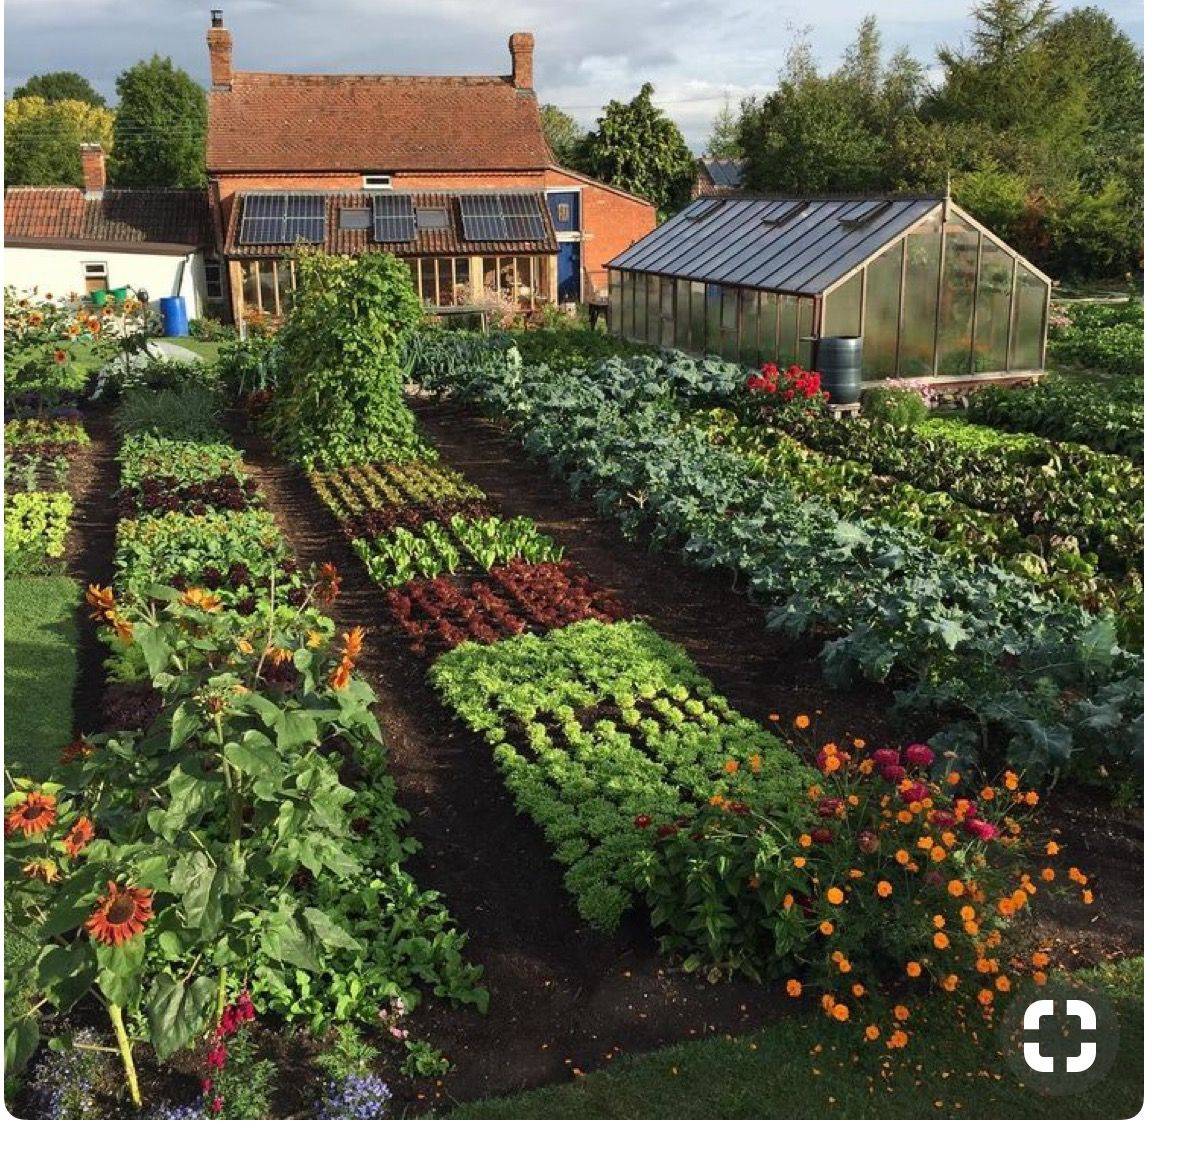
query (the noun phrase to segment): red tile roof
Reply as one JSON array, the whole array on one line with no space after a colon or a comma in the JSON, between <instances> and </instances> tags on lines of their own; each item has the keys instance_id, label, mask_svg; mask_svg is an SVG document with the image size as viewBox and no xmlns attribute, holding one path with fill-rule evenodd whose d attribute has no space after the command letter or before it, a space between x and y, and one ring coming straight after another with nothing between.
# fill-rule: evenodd
<instances>
[{"instance_id":1,"label":"red tile roof","mask_svg":"<svg viewBox=\"0 0 1187 1158\"><path fill-rule=\"evenodd\" d=\"M482 191L469 189L452 192L410 192L414 208L442 208L449 214L450 226L444 229L418 230L414 239L405 243L373 241L371 229L340 229L341 210L368 207L371 196L364 192L326 192L326 220L325 243L317 248L332 253L347 255L376 251L404 256L537 254L554 253L558 248L542 193L538 190L501 189L497 193L526 193L535 199L547 234L544 241L473 242L464 240L456 200L458 192L471 193ZM224 252L229 257L289 256L293 251L293 246L269 244L241 244L238 239L244 195L237 193L234 197L228 223ZM299 192L320 192L315 190L303 190ZM396 188L393 192L407 192Z\"/></svg>"},{"instance_id":2,"label":"red tile roof","mask_svg":"<svg viewBox=\"0 0 1187 1158\"><path fill-rule=\"evenodd\" d=\"M207 167L212 172L336 172L515 171L544 169L553 161L542 130L536 98L530 90L517 89L509 77L439 77L279 74L235 71L231 88L210 92Z\"/></svg>"},{"instance_id":3,"label":"red tile roof","mask_svg":"<svg viewBox=\"0 0 1187 1158\"><path fill-rule=\"evenodd\" d=\"M6 244L78 243L195 249L212 247L210 207L206 190L170 189L106 189L100 198L86 199L82 190L75 188L12 187L5 190L4 220Z\"/></svg>"}]
</instances>

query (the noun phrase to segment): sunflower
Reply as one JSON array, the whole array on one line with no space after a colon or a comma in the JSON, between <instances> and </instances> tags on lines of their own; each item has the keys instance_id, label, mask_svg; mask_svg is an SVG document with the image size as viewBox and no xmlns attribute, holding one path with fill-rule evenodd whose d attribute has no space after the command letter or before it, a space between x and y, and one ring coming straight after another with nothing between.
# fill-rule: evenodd
<instances>
[{"instance_id":1,"label":"sunflower","mask_svg":"<svg viewBox=\"0 0 1187 1158\"><path fill-rule=\"evenodd\" d=\"M59 762L63 766L68 765L79 759L86 759L95 753L95 748L84 739L80 737L62 749Z\"/></svg>"},{"instance_id":2,"label":"sunflower","mask_svg":"<svg viewBox=\"0 0 1187 1158\"><path fill-rule=\"evenodd\" d=\"M94 839L95 833L94 826L90 819L81 815L70 828L64 840L67 853L72 858L77 857L82 850Z\"/></svg>"},{"instance_id":3,"label":"sunflower","mask_svg":"<svg viewBox=\"0 0 1187 1158\"><path fill-rule=\"evenodd\" d=\"M128 886L117 885L115 881L108 881L107 894L100 899L98 906L83 926L91 937L107 945L118 946L143 932L146 925L152 918L152 890Z\"/></svg>"},{"instance_id":4,"label":"sunflower","mask_svg":"<svg viewBox=\"0 0 1187 1158\"><path fill-rule=\"evenodd\" d=\"M26 837L31 837L43 832L54 824L57 816L57 805L55 797L39 792L29 792L23 801L12 808L5 816L5 834L9 835L19 831Z\"/></svg>"},{"instance_id":5,"label":"sunflower","mask_svg":"<svg viewBox=\"0 0 1187 1158\"><path fill-rule=\"evenodd\" d=\"M48 884L56 882L61 875L57 862L50 858L37 858L24 864L21 871L27 877L31 879L39 879Z\"/></svg>"}]
</instances>

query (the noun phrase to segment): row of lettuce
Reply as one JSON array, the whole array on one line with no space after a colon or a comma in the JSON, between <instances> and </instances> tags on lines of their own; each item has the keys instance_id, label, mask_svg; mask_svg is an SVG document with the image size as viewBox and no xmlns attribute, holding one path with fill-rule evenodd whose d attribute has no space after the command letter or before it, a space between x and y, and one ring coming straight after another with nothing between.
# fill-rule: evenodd
<instances>
[{"instance_id":1,"label":"row of lettuce","mask_svg":"<svg viewBox=\"0 0 1187 1158\"><path fill-rule=\"evenodd\" d=\"M479 969L463 958L464 939L436 894L419 889L404 865L417 846L403 832L408 817L395 801L370 687L353 672L365 642L360 628L341 632L329 613L339 582L331 567L307 575L299 567L243 462L221 428L178 413L171 398L140 394L121 405L114 583L90 586L86 599L110 650L104 708L109 730L73 743L59 767L15 780L6 801L6 896L20 935L36 944L36 981L23 1009L8 1018L6 1051L19 1069L47 1035L69 1044L74 1007L93 1000L106 1012L134 1105L141 1105L135 1042L148 1041L161 1061L188 1047L203 1046L203 1086L193 1113L165 1112L167 1117L226 1114L228 1046L255 1011L320 1032L342 1025L398 1029L410 1074L431 1054L398 1025L426 993L486 1008ZM339 1074L349 1088L388 1089L372 1074ZM378 1114L388 1110L388 1093L365 1101Z\"/></svg>"},{"instance_id":2,"label":"row of lettuce","mask_svg":"<svg viewBox=\"0 0 1187 1158\"><path fill-rule=\"evenodd\" d=\"M526 360L516 342L441 332L420 342L416 374L425 385L476 406L512 427L527 449L619 521L627 534L676 550L697 567L728 569L745 580L775 630L822 638L821 661L826 678L841 685L862 678L892 683L902 720L947 717L955 722L932 739L967 762L994 750L1015 766L1055 774L1066 770L1136 789L1140 767L1142 683L1140 660L1122 644L1137 640L1140 622L1141 472L1124 458L949 422L904 428L864 421L838 422L812 400L753 392L738 367L671 354L552 361L539 341L529 342Z\"/></svg>"},{"instance_id":3,"label":"row of lettuce","mask_svg":"<svg viewBox=\"0 0 1187 1158\"><path fill-rule=\"evenodd\" d=\"M875 1048L902 1049L910 1040L910 1001L934 990L953 999L975 1025L1018 984L1043 985L1047 957L1006 956L1007 933L1044 881L1077 885L1093 900L1082 872L1059 865L1056 845L1038 845L1042 869L1026 863L1035 849L1026 819L1039 797L1012 771L992 781L921 744L877 749L856 736L844 745L813 742L810 716L796 718L786 736L737 712L710 684L681 647L663 639L580 569L560 559L560 547L529 520L506 518L472 482L445 466L408 418L393 435L388 395L372 428L364 398L343 425L363 433L355 453L348 438L306 458L284 399L314 367L303 361L259 406L265 427L303 459L312 488L332 513L392 611L396 644L425 659L427 681L467 727L485 741L517 807L543 830L580 913L600 930L613 930L638 905L646 909L663 947L692 969L780 978L793 999L814 982L826 1015L859 1027L860 1040ZM897 999L889 1002L880 983L889 977Z\"/></svg>"}]
</instances>

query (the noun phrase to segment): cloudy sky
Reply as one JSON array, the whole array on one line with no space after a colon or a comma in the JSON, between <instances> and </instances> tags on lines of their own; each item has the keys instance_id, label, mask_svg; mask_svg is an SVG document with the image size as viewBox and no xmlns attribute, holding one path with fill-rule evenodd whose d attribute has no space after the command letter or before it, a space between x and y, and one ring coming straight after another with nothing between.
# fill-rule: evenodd
<instances>
[{"instance_id":1,"label":"cloudy sky","mask_svg":"<svg viewBox=\"0 0 1187 1158\"><path fill-rule=\"evenodd\" d=\"M630 97L646 79L655 84L658 100L682 127L695 151L701 148L714 115L725 100L768 91L776 81L794 27L810 26L818 60L827 69L837 62L863 14L877 13L888 51L905 44L928 65L938 43L958 44L966 34L972 0L710 0L594 0L585 4L532 0L222 0L237 67L262 71L508 73L506 39L512 30L532 30L536 37L536 86L541 99L558 104L590 126L607 99ZM190 0L5 0L5 93L35 73L63 69L79 71L110 97L117 74L131 63L154 52L169 56L203 83L209 83L204 32L211 2ZM1108 11L1140 45L1142 38L1142 0L1092 0Z\"/></svg>"}]
</instances>

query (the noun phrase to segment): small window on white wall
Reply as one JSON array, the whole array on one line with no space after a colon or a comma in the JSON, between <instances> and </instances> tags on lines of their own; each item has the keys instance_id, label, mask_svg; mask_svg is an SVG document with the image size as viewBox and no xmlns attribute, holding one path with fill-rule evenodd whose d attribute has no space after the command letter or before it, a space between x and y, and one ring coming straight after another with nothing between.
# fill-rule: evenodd
<instances>
[{"instance_id":1,"label":"small window on white wall","mask_svg":"<svg viewBox=\"0 0 1187 1158\"><path fill-rule=\"evenodd\" d=\"M224 295L223 280L223 265L220 259L206 259L204 263L205 285L205 297L209 300L222 300Z\"/></svg>"},{"instance_id":2,"label":"small window on white wall","mask_svg":"<svg viewBox=\"0 0 1187 1158\"><path fill-rule=\"evenodd\" d=\"M391 176L387 174L379 174L372 173L363 175L363 189L391 189Z\"/></svg>"},{"instance_id":3,"label":"small window on white wall","mask_svg":"<svg viewBox=\"0 0 1187 1158\"><path fill-rule=\"evenodd\" d=\"M107 291L109 287L107 262L85 262L83 266L85 293L91 293L97 291Z\"/></svg>"}]
</instances>

